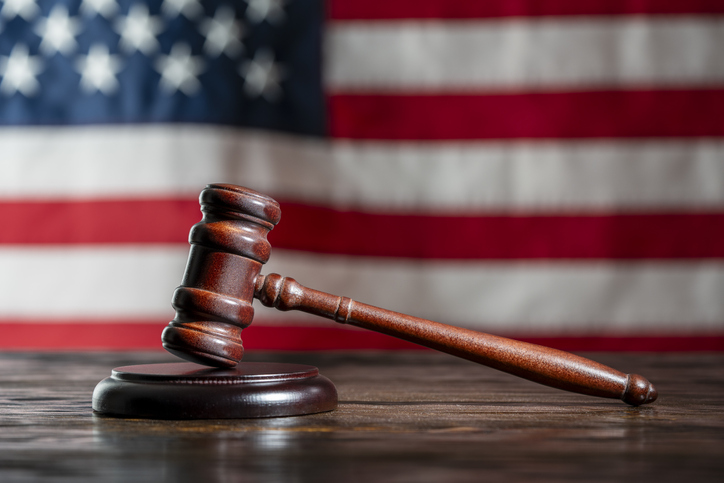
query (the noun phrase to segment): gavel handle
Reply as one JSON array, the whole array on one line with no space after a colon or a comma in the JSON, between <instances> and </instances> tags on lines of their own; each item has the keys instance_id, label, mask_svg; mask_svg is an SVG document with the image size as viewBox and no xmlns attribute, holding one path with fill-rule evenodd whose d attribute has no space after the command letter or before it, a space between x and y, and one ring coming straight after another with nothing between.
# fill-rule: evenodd
<instances>
[{"instance_id":1,"label":"gavel handle","mask_svg":"<svg viewBox=\"0 0 724 483\"><path fill-rule=\"evenodd\" d=\"M258 276L255 285L255 296L263 305L284 311L297 310L324 317L342 323L357 326L393 336L472 361L539 383L564 390L595 396L619 399L634 406L653 402L657 396L656 389L648 380L638 374L625 374L602 364L563 351L443 324L383 309L305 287L293 279L274 274Z\"/></svg>"}]
</instances>

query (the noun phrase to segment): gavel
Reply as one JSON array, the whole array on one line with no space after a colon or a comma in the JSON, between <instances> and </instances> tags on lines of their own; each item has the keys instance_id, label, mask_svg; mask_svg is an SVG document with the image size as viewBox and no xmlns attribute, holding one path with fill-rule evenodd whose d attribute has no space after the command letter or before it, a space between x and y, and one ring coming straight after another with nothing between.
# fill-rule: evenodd
<instances>
[{"instance_id":1,"label":"gavel","mask_svg":"<svg viewBox=\"0 0 724 483\"><path fill-rule=\"evenodd\" d=\"M240 332L252 322L254 311L252 303L255 297L264 305L284 311L297 310L393 336L515 375L545 385L582 394L619 399L632 406L650 403L657 399L657 391L648 380L638 374L626 374L596 362L567 352L448 325L398 313L305 287L293 279L276 274L261 275L261 266L270 259L271 247L266 236L281 219L281 208L274 199L252 190L229 184L210 184L200 194L202 220L191 228L189 236L190 252L182 284L173 293L172 304L177 314L162 333L163 346L170 352L186 360L214 367L231 368L240 362L244 353Z\"/></svg>"}]
</instances>

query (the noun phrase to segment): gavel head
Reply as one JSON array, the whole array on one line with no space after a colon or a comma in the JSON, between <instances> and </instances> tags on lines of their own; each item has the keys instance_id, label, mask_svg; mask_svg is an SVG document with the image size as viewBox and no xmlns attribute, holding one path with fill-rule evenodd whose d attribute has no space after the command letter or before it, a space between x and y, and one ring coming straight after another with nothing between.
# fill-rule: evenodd
<instances>
[{"instance_id":1,"label":"gavel head","mask_svg":"<svg viewBox=\"0 0 724 483\"><path fill-rule=\"evenodd\" d=\"M280 221L281 211L278 203L269 197L245 188L223 184L207 185L200 195L202 220L191 228L189 236L190 252L182 283L174 293L172 303L177 315L163 331L162 340L165 349L186 360L216 367L234 367L241 359L244 353L240 332L252 322L254 311L252 305L255 283L263 264L268 261L272 249L266 235Z\"/></svg>"}]
</instances>

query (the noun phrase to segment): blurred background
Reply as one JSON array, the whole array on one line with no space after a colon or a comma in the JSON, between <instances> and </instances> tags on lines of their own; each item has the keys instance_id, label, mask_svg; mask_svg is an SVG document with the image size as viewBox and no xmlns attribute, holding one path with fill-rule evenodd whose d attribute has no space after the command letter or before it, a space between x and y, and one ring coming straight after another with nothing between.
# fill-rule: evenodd
<instances>
[{"instance_id":1,"label":"blurred background","mask_svg":"<svg viewBox=\"0 0 724 483\"><path fill-rule=\"evenodd\" d=\"M724 2L698 0L397 0L150 0L0 0L0 349L160 349L160 331L173 317L170 298L185 269L188 229L200 219L197 196L208 182L234 183L263 192L282 203L282 221L270 234L273 256L263 271L292 276L304 285L419 317L573 350L723 350L724 341ZM254 324L243 332L246 349L399 349L412 347L394 339L299 314L274 311L257 304Z\"/></svg>"}]
</instances>

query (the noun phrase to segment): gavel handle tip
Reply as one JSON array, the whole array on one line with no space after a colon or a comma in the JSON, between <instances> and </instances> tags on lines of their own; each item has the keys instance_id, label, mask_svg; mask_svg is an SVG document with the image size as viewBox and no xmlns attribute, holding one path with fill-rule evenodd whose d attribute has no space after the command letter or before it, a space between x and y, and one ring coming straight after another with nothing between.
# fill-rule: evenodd
<instances>
[{"instance_id":1,"label":"gavel handle tip","mask_svg":"<svg viewBox=\"0 0 724 483\"><path fill-rule=\"evenodd\" d=\"M645 378L637 374L629 374L625 390L621 398L626 403L633 406L638 406L654 402L658 398L658 393L654 385Z\"/></svg>"}]
</instances>

